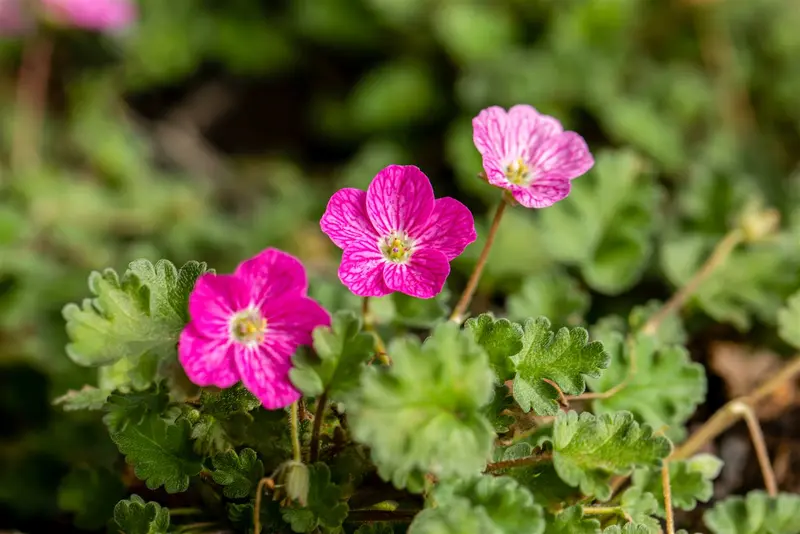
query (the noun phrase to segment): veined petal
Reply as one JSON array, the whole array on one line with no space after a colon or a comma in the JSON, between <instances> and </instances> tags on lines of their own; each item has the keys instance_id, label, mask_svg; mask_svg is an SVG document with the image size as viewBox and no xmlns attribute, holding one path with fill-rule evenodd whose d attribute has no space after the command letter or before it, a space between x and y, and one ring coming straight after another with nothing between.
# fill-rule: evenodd
<instances>
[{"instance_id":1,"label":"veined petal","mask_svg":"<svg viewBox=\"0 0 800 534\"><path fill-rule=\"evenodd\" d=\"M446 197L435 200L435 207L426 227L416 241L418 247L429 248L441 251L449 261L460 255L467 246L476 240L477 236L474 223L474 219L469 209L460 202L452 198Z\"/></svg>"},{"instance_id":2,"label":"veined petal","mask_svg":"<svg viewBox=\"0 0 800 534\"><path fill-rule=\"evenodd\" d=\"M250 301L250 292L240 279L232 275L205 274L198 278L188 300L189 313L194 327L197 332L210 339L228 340L230 320L236 312L247 307Z\"/></svg>"},{"instance_id":3,"label":"veined petal","mask_svg":"<svg viewBox=\"0 0 800 534\"><path fill-rule=\"evenodd\" d=\"M443 252L425 247L414 251L408 263L404 264L387 262L384 271L386 286L393 291L398 291L417 298L427 299L435 296L441 292L450 270L449 262Z\"/></svg>"},{"instance_id":4,"label":"veined petal","mask_svg":"<svg viewBox=\"0 0 800 534\"><path fill-rule=\"evenodd\" d=\"M558 174L570 180L585 174L594 164L594 160L584 139L575 132L565 132L535 146L531 156L531 164L538 176L542 174Z\"/></svg>"},{"instance_id":5,"label":"veined petal","mask_svg":"<svg viewBox=\"0 0 800 534\"><path fill-rule=\"evenodd\" d=\"M526 162L531 162L533 152L550 140L558 137L564 131L561 123L555 118L541 114L534 108L528 105L516 105L509 109L506 135L508 147L506 157L514 159L520 158Z\"/></svg>"},{"instance_id":6,"label":"veined petal","mask_svg":"<svg viewBox=\"0 0 800 534\"><path fill-rule=\"evenodd\" d=\"M261 309L262 315L267 321L267 331L266 338L271 343L278 343L294 352L297 346L310 344L312 340L311 332L317 327L330 325L331 320L330 315L319 303L308 297L288 296L284 298L268 301Z\"/></svg>"},{"instance_id":7,"label":"veined petal","mask_svg":"<svg viewBox=\"0 0 800 534\"><path fill-rule=\"evenodd\" d=\"M384 237L394 231L404 231L412 235L419 232L428 220L434 208L434 193L430 181L422 171L414 166L390 165L378 173L368 188L366 203L368 215L379 235Z\"/></svg>"},{"instance_id":8,"label":"veined petal","mask_svg":"<svg viewBox=\"0 0 800 534\"><path fill-rule=\"evenodd\" d=\"M350 188L345 188L336 192L329 201L325 212L320 222L321 229L339 247L343 249L354 241L369 239L378 240L378 235L367 214L367 191Z\"/></svg>"},{"instance_id":9,"label":"veined petal","mask_svg":"<svg viewBox=\"0 0 800 534\"><path fill-rule=\"evenodd\" d=\"M499 161L505 158L506 154L506 126L508 118L505 110L498 106L492 106L481 111L472 121L473 127L473 140L476 147L483 157Z\"/></svg>"},{"instance_id":10,"label":"veined petal","mask_svg":"<svg viewBox=\"0 0 800 534\"><path fill-rule=\"evenodd\" d=\"M551 178L547 176L540 177L530 186L526 188L515 186L511 187L513 197L522 205L529 208L541 208L548 207L568 196L571 189L571 182L567 179L556 175Z\"/></svg>"},{"instance_id":11,"label":"veined petal","mask_svg":"<svg viewBox=\"0 0 800 534\"><path fill-rule=\"evenodd\" d=\"M383 272L386 261L380 253L377 242L359 241L350 244L343 252L342 259L338 273L341 282L357 296L368 296L377 297L386 295L392 292L384 282Z\"/></svg>"},{"instance_id":12,"label":"veined petal","mask_svg":"<svg viewBox=\"0 0 800 534\"><path fill-rule=\"evenodd\" d=\"M286 407L300 398L301 394L291 383L288 376L291 368L291 357L294 351L283 345L271 343L265 340L263 344L253 347L237 346L235 352L235 360L243 385L260 400L266 409L276 409Z\"/></svg>"},{"instance_id":13,"label":"veined petal","mask_svg":"<svg viewBox=\"0 0 800 534\"><path fill-rule=\"evenodd\" d=\"M201 386L214 386L222 388L231 387L239 381L239 374L234 361L234 345L228 338L210 338L197 331L194 324L190 322L184 329L181 334L178 345L178 357L189 379L195 384Z\"/></svg>"},{"instance_id":14,"label":"veined petal","mask_svg":"<svg viewBox=\"0 0 800 534\"><path fill-rule=\"evenodd\" d=\"M240 264L234 274L248 289L252 300L257 306L269 299L289 294L300 295L306 295L308 284L305 269L299 260L292 255L276 249L268 248L252 258Z\"/></svg>"}]
</instances>

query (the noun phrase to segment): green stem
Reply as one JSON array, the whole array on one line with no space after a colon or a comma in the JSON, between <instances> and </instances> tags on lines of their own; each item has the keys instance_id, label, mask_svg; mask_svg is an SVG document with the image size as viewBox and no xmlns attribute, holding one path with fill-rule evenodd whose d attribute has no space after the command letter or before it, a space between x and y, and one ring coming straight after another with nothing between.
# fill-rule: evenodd
<instances>
[{"instance_id":1,"label":"green stem","mask_svg":"<svg viewBox=\"0 0 800 534\"><path fill-rule=\"evenodd\" d=\"M483 472L489 473L505 469L534 465L542 463L546 463L552 461L552 453L548 452L543 452L529 456L516 459L496 462L488 464Z\"/></svg>"},{"instance_id":2,"label":"green stem","mask_svg":"<svg viewBox=\"0 0 800 534\"><path fill-rule=\"evenodd\" d=\"M324 392L318 397L317 402L316 411L314 415L314 423L310 445L310 451L309 455L311 463L316 462L319 455L321 428L325 413L327 402L327 392Z\"/></svg>"},{"instance_id":3,"label":"green stem","mask_svg":"<svg viewBox=\"0 0 800 534\"><path fill-rule=\"evenodd\" d=\"M302 463L301 449L299 435L298 410L298 401L291 404L290 413L290 424L293 452L293 458L295 462Z\"/></svg>"},{"instance_id":4,"label":"green stem","mask_svg":"<svg viewBox=\"0 0 800 534\"><path fill-rule=\"evenodd\" d=\"M170 508L170 516L181 516L196 515L200 515L204 513L203 511L197 508L188 507L186 508Z\"/></svg>"},{"instance_id":5,"label":"green stem","mask_svg":"<svg viewBox=\"0 0 800 534\"><path fill-rule=\"evenodd\" d=\"M364 331L368 332L374 337L374 347L378 360L385 365L391 365L391 360L386 351L386 347L381 337L375 328L375 321L369 307L370 297L364 297L362 301L362 314L364 329Z\"/></svg>"}]
</instances>

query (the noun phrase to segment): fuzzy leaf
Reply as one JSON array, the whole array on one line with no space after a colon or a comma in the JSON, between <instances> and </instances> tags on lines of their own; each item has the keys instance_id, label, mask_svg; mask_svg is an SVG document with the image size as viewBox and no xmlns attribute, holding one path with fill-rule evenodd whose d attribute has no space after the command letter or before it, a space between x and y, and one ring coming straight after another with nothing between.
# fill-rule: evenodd
<instances>
[{"instance_id":1,"label":"fuzzy leaf","mask_svg":"<svg viewBox=\"0 0 800 534\"><path fill-rule=\"evenodd\" d=\"M542 507L535 504L532 494L513 479L508 477L479 476L460 480L451 484L443 484L436 487L433 497L438 506L447 508L452 502L468 501L473 509L481 510L489 520L491 526L490 531L506 534L542 534L545 526Z\"/></svg>"},{"instance_id":2,"label":"fuzzy leaf","mask_svg":"<svg viewBox=\"0 0 800 534\"><path fill-rule=\"evenodd\" d=\"M432 299L418 299L399 292L392 293L388 298L392 304L391 321L395 324L412 328L431 328L438 322L446 318L450 310L447 304L450 298L450 292L445 285L441 292Z\"/></svg>"},{"instance_id":3,"label":"fuzzy leaf","mask_svg":"<svg viewBox=\"0 0 800 534\"><path fill-rule=\"evenodd\" d=\"M330 470L326 464L317 463L308 467L309 477L309 488L307 506L300 508L282 508L282 514L285 521L290 524L293 531L299 533L311 532L319 526L331 529L337 529L341 526L348 513L348 504L340 502L341 492L339 487L331 482Z\"/></svg>"},{"instance_id":4,"label":"fuzzy leaf","mask_svg":"<svg viewBox=\"0 0 800 534\"><path fill-rule=\"evenodd\" d=\"M422 346L416 338L396 338L388 348L395 364L388 368L369 367L362 376L361 385L346 402L353 439L371 447L371 454L381 476L399 488L406 487L409 477L431 472L441 479L456 476L469 476L482 469L489 458L495 434L483 411L492 398L494 378L484 351L476 345L471 334L461 330L453 322L439 324Z\"/></svg>"},{"instance_id":5,"label":"fuzzy leaf","mask_svg":"<svg viewBox=\"0 0 800 534\"><path fill-rule=\"evenodd\" d=\"M160 383L144 391L137 391L124 394L113 394L109 397L105 407L107 414L102 418L111 433L119 432L125 429L129 423L137 425L149 414L161 414L166 408L169 401L168 395Z\"/></svg>"},{"instance_id":6,"label":"fuzzy leaf","mask_svg":"<svg viewBox=\"0 0 800 534\"><path fill-rule=\"evenodd\" d=\"M535 320L530 319L525 323L522 341L522 350L512 358L516 369L513 387L514 398L525 412L532 410L538 415L556 415L559 410L558 400L559 396L555 388L544 380L549 380L557 384L564 394L577 395L585 391L585 376L596 377L608 366L609 356L604 350L602 344L596 341L588 342L588 334L585 329L578 327L572 329L562 328L554 335L550 328L550 323L548 319L541 317Z\"/></svg>"},{"instance_id":7,"label":"fuzzy leaf","mask_svg":"<svg viewBox=\"0 0 800 534\"><path fill-rule=\"evenodd\" d=\"M121 501L114 507L113 517L119 531L125 534L167 534L170 524L170 517L169 510L154 502L146 502L137 495L132 495L130 499Z\"/></svg>"},{"instance_id":8,"label":"fuzzy leaf","mask_svg":"<svg viewBox=\"0 0 800 534\"><path fill-rule=\"evenodd\" d=\"M628 474L637 466L658 466L671 450L669 442L665 437L654 436L651 427L637 423L630 412L620 412L598 416L586 412L579 414L572 411L557 415L553 433L553 462L558 475L568 484L579 487L584 494L593 495L602 501L610 497L609 478L615 474Z\"/></svg>"},{"instance_id":9,"label":"fuzzy leaf","mask_svg":"<svg viewBox=\"0 0 800 534\"><path fill-rule=\"evenodd\" d=\"M62 481L58 489L58 505L60 509L74 513L74 525L83 530L95 530L105 525L108 521L118 500L126 494L125 489L119 476L105 469L93 469L82 467L73 469Z\"/></svg>"},{"instance_id":10,"label":"fuzzy leaf","mask_svg":"<svg viewBox=\"0 0 800 534\"><path fill-rule=\"evenodd\" d=\"M780 337L786 342L795 347L800 349L800 290L788 299L785 307L779 310L778 315L778 329Z\"/></svg>"},{"instance_id":11,"label":"fuzzy leaf","mask_svg":"<svg viewBox=\"0 0 800 534\"><path fill-rule=\"evenodd\" d=\"M581 506L577 505L566 509L554 516L548 516L547 528L546 530L547 534L598 534L600 531L600 523L597 519L584 517L583 511Z\"/></svg>"},{"instance_id":12,"label":"fuzzy leaf","mask_svg":"<svg viewBox=\"0 0 800 534\"><path fill-rule=\"evenodd\" d=\"M652 534L661 532L660 527L655 529L650 525L632 522L630 522L623 525L613 525L608 527L603 530L603 534Z\"/></svg>"},{"instance_id":13,"label":"fuzzy leaf","mask_svg":"<svg viewBox=\"0 0 800 534\"><path fill-rule=\"evenodd\" d=\"M497 433L504 433L508 431L510 426L514 421L514 416L503 412L513 406L513 399L509 392L508 387L504 384L495 387L493 397L491 402L485 406L483 411Z\"/></svg>"},{"instance_id":14,"label":"fuzzy leaf","mask_svg":"<svg viewBox=\"0 0 800 534\"><path fill-rule=\"evenodd\" d=\"M419 513L414 519L408 530L408 534L504 534L496 527L483 509L472 507L468 499L453 499L446 507L428 508Z\"/></svg>"},{"instance_id":15,"label":"fuzzy leaf","mask_svg":"<svg viewBox=\"0 0 800 534\"><path fill-rule=\"evenodd\" d=\"M522 351L522 339L523 329L517 324L511 322L507 319L496 319L490 314L482 314L477 317L468 319L465 324L465 328L471 331L477 344L485 350L489 357L489 362L496 375L498 382L502 383L509 379L513 376L513 363L510 358Z\"/></svg>"},{"instance_id":16,"label":"fuzzy leaf","mask_svg":"<svg viewBox=\"0 0 800 534\"><path fill-rule=\"evenodd\" d=\"M155 489L163 485L169 494L188 490L190 477L198 474L202 468L200 460L193 451L190 439L191 429L188 421L180 419L174 423L169 423L157 415L150 413L137 423L131 422L120 431L111 433L111 438L125 456L128 463L134 466L136 476L145 481L148 488Z\"/></svg>"},{"instance_id":17,"label":"fuzzy leaf","mask_svg":"<svg viewBox=\"0 0 800 534\"><path fill-rule=\"evenodd\" d=\"M295 386L308 396L318 396L327 391L332 399L338 399L347 392L357 387L365 363L373 354L373 338L369 335L361 332L361 321L353 312L339 312L334 316L331 327L319 327L313 331L314 346L316 356L309 351L298 353L293 359L294 368L290 372L290 377Z\"/></svg>"},{"instance_id":18,"label":"fuzzy leaf","mask_svg":"<svg viewBox=\"0 0 800 534\"><path fill-rule=\"evenodd\" d=\"M723 463L719 458L709 454L699 454L687 460L675 460L669 462L670 482L673 506L687 511L694 510L698 502L708 502L713 495L713 481L720 473ZM658 504L658 513L661 517L665 517L665 512L663 506L663 490L660 470L643 468L635 470L633 477L633 487L639 488L654 495Z\"/></svg>"},{"instance_id":19,"label":"fuzzy leaf","mask_svg":"<svg viewBox=\"0 0 800 534\"><path fill-rule=\"evenodd\" d=\"M620 502L620 506L633 520L632 524L636 524L639 530L644 529L644 534L660 534L661 528L659 521L652 516L658 511L659 503L654 495L649 492L643 492L640 488L632 487L626 490L623 494Z\"/></svg>"},{"instance_id":20,"label":"fuzzy leaf","mask_svg":"<svg viewBox=\"0 0 800 534\"><path fill-rule=\"evenodd\" d=\"M510 295L507 300L508 315L511 320L523 321L531 317L547 316L557 325L575 326L580 323L590 304L590 297L579 285L575 279L560 271L553 271L534 276L530 276L525 279L522 286L517 292Z\"/></svg>"},{"instance_id":21,"label":"fuzzy leaf","mask_svg":"<svg viewBox=\"0 0 800 534\"><path fill-rule=\"evenodd\" d=\"M110 390L100 389L92 386L86 385L79 390L70 390L65 394L53 400L53 405L62 405L65 412L66 411L89 410L93 411L102 410L110 394Z\"/></svg>"},{"instance_id":22,"label":"fuzzy leaf","mask_svg":"<svg viewBox=\"0 0 800 534\"><path fill-rule=\"evenodd\" d=\"M713 508L704 514L704 521L706 525L713 534L795 534L800 533L800 496L795 494L780 493L775 497L771 497L761 490L749 492L746 497L734 496L717 503Z\"/></svg>"},{"instance_id":23,"label":"fuzzy leaf","mask_svg":"<svg viewBox=\"0 0 800 534\"><path fill-rule=\"evenodd\" d=\"M252 449L246 448L238 454L232 450L215 455L212 459L212 463L215 470L212 475L214 481L224 487L223 492L226 497L234 499L247 497L254 491L259 482L264 476L264 466Z\"/></svg>"},{"instance_id":24,"label":"fuzzy leaf","mask_svg":"<svg viewBox=\"0 0 800 534\"><path fill-rule=\"evenodd\" d=\"M592 288L604 294L615 295L633 286L639 279L649 260L652 250L651 238L655 228L660 192L651 173L644 172L644 161L630 150L599 152L593 171L576 183L571 194L552 209L541 211L542 234L547 238L547 250L559 260L580 266L583 277Z\"/></svg>"},{"instance_id":25,"label":"fuzzy leaf","mask_svg":"<svg viewBox=\"0 0 800 534\"><path fill-rule=\"evenodd\" d=\"M259 407L261 403L257 398L240 384L235 386L215 392L207 389L203 389L201 394L200 401L203 413L219 418L225 419L236 413L247 413Z\"/></svg>"},{"instance_id":26,"label":"fuzzy leaf","mask_svg":"<svg viewBox=\"0 0 800 534\"><path fill-rule=\"evenodd\" d=\"M705 399L707 382L703 365L691 361L688 351L682 347L673 345L656 350L651 337L643 335L637 336L632 344L636 362L636 372L629 378L631 363L630 347L621 334L614 333L604 336L604 345L611 357L609 368L601 377L586 380L594 392L605 392L625 382L625 386L609 398L595 400L593 404L595 414L611 413L622 410L631 411L639 421L646 423L655 428L670 427L669 437L680 439L686 434L683 426L696 409ZM665 382L664 377L671 378Z\"/></svg>"},{"instance_id":27,"label":"fuzzy leaf","mask_svg":"<svg viewBox=\"0 0 800 534\"><path fill-rule=\"evenodd\" d=\"M113 269L92 273L89 278L89 287L94 297L85 299L81 305L69 304L64 307L63 313L70 342L66 348L68 356L78 364L86 366L106 365L127 357L138 357L146 353L152 353L162 357L175 356L178 336L188 319L187 300L197 278L207 271L205 263L189 262L179 270L167 260L161 260L154 265L145 260L138 260L131 263L128 269L121 278Z\"/></svg>"}]
</instances>

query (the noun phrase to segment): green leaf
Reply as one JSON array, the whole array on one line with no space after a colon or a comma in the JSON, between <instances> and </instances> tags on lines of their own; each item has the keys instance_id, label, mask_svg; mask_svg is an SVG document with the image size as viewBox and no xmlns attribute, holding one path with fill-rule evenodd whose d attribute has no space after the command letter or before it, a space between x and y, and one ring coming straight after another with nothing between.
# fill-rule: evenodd
<instances>
[{"instance_id":1,"label":"green leaf","mask_svg":"<svg viewBox=\"0 0 800 534\"><path fill-rule=\"evenodd\" d=\"M89 278L89 287L94 297L85 299L81 305L69 304L64 308L63 313L70 342L66 348L68 356L78 364L86 366L106 365L127 357L137 357L149 352L162 357L175 356L178 336L188 319L187 300L197 278L207 271L205 263L189 262L178 271L168 260L161 260L154 265L144 259L131 262L129 268L121 278L111 269L92 273Z\"/></svg>"},{"instance_id":2,"label":"green leaf","mask_svg":"<svg viewBox=\"0 0 800 534\"><path fill-rule=\"evenodd\" d=\"M504 433L508 431L510 426L515 420L513 415L504 413L505 410L513 407L513 399L506 384L501 384L494 387L494 394L491 402L485 406L483 411L497 433Z\"/></svg>"},{"instance_id":3,"label":"green leaf","mask_svg":"<svg viewBox=\"0 0 800 534\"><path fill-rule=\"evenodd\" d=\"M541 534L545 528L543 509L535 503L532 495L526 488L510 477L479 476L460 480L451 484L442 484L434 490L433 498L439 507L446 507L451 503L466 499L473 508L480 509L490 521L492 532L512 534Z\"/></svg>"},{"instance_id":4,"label":"green leaf","mask_svg":"<svg viewBox=\"0 0 800 534\"><path fill-rule=\"evenodd\" d=\"M316 397L327 391L331 399L338 400L343 395L357 387L362 371L373 352L374 341L370 335L361 332L361 321L354 313L346 311L335 314L331 327L319 327L313 331L314 348L317 356L307 352L299 352L293 359L294 368L290 372L290 377L295 386L308 396Z\"/></svg>"},{"instance_id":5,"label":"green leaf","mask_svg":"<svg viewBox=\"0 0 800 534\"><path fill-rule=\"evenodd\" d=\"M201 394L200 401L203 413L219 418L223 419L227 418L236 413L247 413L261 406L261 402L251 393L239 383L233 387L225 389L215 392L208 389L203 389Z\"/></svg>"},{"instance_id":6,"label":"green leaf","mask_svg":"<svg viewBox=\"0 0 800 534\"><path fill-rule=\"evenodd\" d=\"M687 341L688 337L680 317L677 313L669 313L661 322L657 332L651 337L655 338L657 347L669 345L685 345ZM641 330L649 319L663 307L663 303L653 300L644 305L634 307L630 314L628 319L629 331L634 332ZM592 335L596 335L594 327L591 331ZM605 343L605 339L598 336L599 339Z\"/></svg>"},{"instance_id":7,"label":"green leaf","mask_svg":"<svg viewBox=\"0 0 800 534\"><path fill-rule=\"evenodd\" d=\"M432 328L440 321L446 319L450 309L448 305L451 294L446 285L441 292L432 299L421 299L412 297L399 292L392 293L388 298L391 303L391 320L394 324L411 328Z\"/></svg>"},{"instance_id":8,"label":"green leaf","mask_svg":"<svg viewBox=\"0 0 800 534\"><path fill-rule=\"evenodd\" d=\"M713 481L720 473L723 463L719 458L709 454L699 454L687 460L674 460L669 462L670 484L673 507L688 511L694 510L698 502L708 502L713 495ZM654 495L658 504L658 515L665 518L665 512L663 506L663 487L661 481L661 470L643 468L636 469L633 475L633 487L641 489Z\"/></svg>"},{"instance_id":9,"label":"green leaf","mask_svg":"<svg viewBox=\"0 0 800 534\"><path fill-rule=\"evenodd\" d=\"M215 470L212 475L214 481L224 487L223 492L226 497L234 499L248 497L255 489L259 482L264 476L264 466L252 449L246 448L238 454L232 450L217 454L212 459L212 463Z\"/></svg>"},{"instance_id":10,"label":"green leaf","mask_svg":"<svg viewBox=\"0 0 800 534\"><path fill-rule=\"evenodd\" d=\"M383 522L377 522L375 523L367 524L363 524L356 530L354 534L394 534L394 530L391 523Z\"/></svg>"},{"instance_id":11,"label":"green leaf","mask_svg":"<svg viewBox=\"0 0 800 534\"><path fill-rule=\"evenodd\" d=\"M58 491L58 505L60 509L74 513L74 525L83 530L95 530L105 525L111 516L115 505L119 499L125 495L125 489L120 478L106 469L93 469L82 467L73 469L62 481Z\"/></svg>"},{"instance_id":12,"label":"green leaf","mask_svg":"<svg viewBox=\"0 0 800 534\"><path fill-rule=\"evenodd\" d=\"M149 414L137 423L131 422L120 431L111 433L111 438L125 456L128 463L134 466L136 476L145 481L148 488L153 489L163 486L169 494L188 490L190 477L198 474L202 468L200 460L193 451L190 439L191 429L188 421L180 419L173 423L169 423L155 414Z\"/></svg>"},{"instance_id":13,"label":"green leaf","mask_svg":"<svg viewBox=\"0 0 800 534\"><path fill-rule=\"evenodd\" d=\"M619 525L613 525L603 530L603 534L652 534L661 532L660 527L654 529L651 525L632 522L628 522L621 526Z\"/></svg>"},{"instance_id":14,"label":"green leaf","mask_svg":"<svg viewBox=\"0 0 800 534\"><path fill-rule=\"evenodd\" d=\"M621 412L596 416L587 412L579 414L571 411L557 415L553 433L553 462L558 475L568 484L579 487L584 494L596 496L600 500L607 500L611 494L609 482L612 475L630 474L634 467L651 465L656 466L670 453L671 448L668 439L653 435L651 427L638 424L630 412Z\"/></svg>"},{"instance_id":15,"label":"green leaf","mask_svg":"<svg viewBox=\"0 0 800 534\"><path fill-rule=\"evenodd\" d=\"M800 530L800 495L781 493L775 497L771 497L761 490L748 493L746 497L734 496L717 503L713 508L704 514L704 521L706 525L713 534L797 534Z\"/></svg>"},{"instance_id":16,"label":"green leaf","mask_svg":"<svg viewBox=\"0 0 800 534\"><path fill-rule=\"evenodd\" d=\"M149 414L154 414L158 415L164 412L169 402L168 394L160 383L144 391L136 391L123 394L114 394L110 395L105 406L107 413L102 419L111 433L123 431L129 423L138 424Z\"/></svg>"},{"instance_id":17,"label":"green leaf","mask_svg":"<svg viewBox=\"0 0 800 534\"><path fill-rule=\"evenodd\" d=\"M583 510L579 504L566 509L554 516L548 516L547 528L546 530L547 534L598 534L600 531L600 523L597 519L584 517Z\"/></svg>"},{"instance_id":18,"label":"green leaf","mask_svg":"<svg viewBox=\"0 0 800 534\"><path fill-rule=\"evenodd\" d=\"M547 249L561 261L578 265L585 280L594 289L605 294L615 295L631 287L640 279L652 252L652 237L656 226L660 191L651 173L646 173L644 163L638 155L628 150L599 152L594 169L575 183L570 196L551 209L541 211L541 231L548 241Z\"/></svg>"},{"instance_id":19,"label":"green leaf","mask_svg":"<svg viewBox=\"0 0 800 534\"><path fill-rule=\"evenodd\" d=\"M778 311L778 331L780 336L783 340L796 348L800 348L800 290L788 299L786 306Z\"/></svg>"},{"instance_id":20,"label":"green leaf","mask_svg":"<svg viewBox=\"0 0 800 534\"><path fill-rule=\"evenodd\" d=\"M210 456L226 452L234 448L236 444L227 431L226 427L229 421L221 420L207 414L201 414L195 411L187 415L186 418L191 424L191 439L194 440L194 449L199 455Z\"/></svg>"},{"instance_id":21,"label":"green leaf","mask_svg":"<svg viewBox=\"0 0 800 534\"><path fill-rule=\"evenodd\" d=\"M399 488L406 487L409 477L431 472L441 479L453 476L468 476L482 469L490 456L495 434L482 409L492 400L494 377L484 351L475 344L471 334L461 330L453 322L439 324L422 346L416 338L395 338L389 348L394 364L388 368L369 367L362 377L361 386L346 402L352 435L355 440L371 447L371 454L381 477L392 482Z\"/></svg>"},{"instance_id":22,"label":"green leaf","mask_svg":"<svg viewBox=\"0 0 800 534\"><path fill-rule=\"evenodd\" d=\"M525 412L532 410L539 415L555 415L559 410L558 400L559 396L555 388L544 380L549 380L557 384L563 393L569 395L578 395L585 391L585 376L596 377L608 366L609 356L604 350L602 343L595 341L588 343L588 332L579 326L572 329L562 328L554 335L550 328L550 323L548 319L541 317L535 320L531 319L525 322L522 340L522 350L512 358L516 368L513 389L514 398Z\"/></svg>"},{"instance_id":23,"label":"green leaf","mask_svg":"<svg viewBox=\"0 0 800 534\"><path fill-rule=\"evenodd\" d=\"M454 499L445 507L428 508L418 514L409 527L408 534L504 534L498 528L494 526L491 520L483 509L472 507L468 499Z\"/></svg>"},{"instance_id":24,"label":"green leaf","mask_svg":"<svg viewBox=\"0 0 800 534\"><path fill-rule=\"evenodd\" d=\"M643 534L660 534L661 528L659 521L653 517L659 507L659 503L654 495L649 492L643 492L640 488L632 487L626 490L622 495L620 506L625 513L634 520L633 522L638 528L637 532L644 528Z\"/></svg>"},{"instance_id":25,"label":"green leaf","mask_svg":"<svg viewBox=\"0 0 800 534\"><path fill-rule=\"evenodd\" d=\"M502 383L511 378L514 372L513 364L511 357L519 353L522 349L522 339L523 329L517 324L505 319L496 319L490 314L481 314L480 316L468 319L465 324L465 328L471 331L477 344L485 350L489 357L489 362L495 373L498 382Z\"/></svg>"},{"instance_id":26,"label":"green leaf","mask_svg":"<svg viewBox=\"0 0 800 534\"><path fill-rule=\"evenodd\" d=\"M611 357L609 368L602 376L588 380L590 388L596 392L606 392L625 382L625 386L606 399L596 399L593 403L594 412L598 414L611 413L622 410L631 411L639 421L646 423L655 428L669 427L669 436L680 440L686 435L683 426L699 405L705 400L707 383L704 368L701 364L691 361L688 351L680 346L666 346L656 351L652 338L643 334L636 337L633 342L633 356L629 345L620 333L605 335L604 344ZM635 374L630 374L632 357L636 358ZM667 382L663 377L670 377Z\"/></svg>"},{"instance_id":27,"label":"green leaf","mask_svg":"<svg viewBox=\"0 0 800 534\"><path fill-rule=\"evenodd\" d=\"M581 323L583 316L589 308L590 296L579 285L575 279L560 271L553 271L527 277L519 291L510 295L507 300L508 317L516 321L523 321L531 317L547 316L557 325L575 326Z\"/></svg>"},{"instance_id":28,"label":"green leaf","mask_svg":"<svg viewBox=\"0 0 800 534\"><path fill-rule=\"evenodd\" d=\"M62 405L65 411L90 410L94 411L103 409L110 393L110 391L86 385L79 390L70 390L65 394L53 400L53 405Z\"/></svg>"},{"instance_id":29,"label":"green leaf","mask_svg":"<svg viewBox=\"0 0 800 534\"><path fill-rule=\"evenodd\" d=\"M341 492L339 487L331 482L330 470L326 464L317 463L308 467L309 475L309 489L307 506L300 508L282 508L282 514L285 521L290 524L293 531L299 533L311 532L319 526L331 529L337 529L341 526L348 513L348 504L340 502Z\"/></svg>"},{"instance_id":30,"label":"green leaf","mask_svg":"<svg viewBox=\"0 0 800 534\"><path fill-rule=\"evenodd\" d=\"M154 502L146 502L137 495L132 495L130 499L121 501L114 506L113 517L119 531L125 534L167 534L170 524L170 517L169 510Z\"/></svg>"}]
</instances>

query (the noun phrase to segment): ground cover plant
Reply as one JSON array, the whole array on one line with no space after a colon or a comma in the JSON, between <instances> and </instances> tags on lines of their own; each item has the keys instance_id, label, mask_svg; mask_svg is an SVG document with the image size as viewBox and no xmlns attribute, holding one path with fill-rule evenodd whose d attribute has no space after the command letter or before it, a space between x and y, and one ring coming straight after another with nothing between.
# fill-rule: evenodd
<instances>
[{"instance_id":1,"label":"ground cover plant","mask_svg":"<svg viewBox=\"0 0 800 534\"><path fill-rule=\"evenodd\" d=\"M653 4L633 0L554 2L301 2L268 7L244 0L219 9L198 3L49 1L0 3L8 43L2 49L17 91L2 98L10 112L0 206L2 413L8 424L0 437L0 526L27 531L389 533L689 532L790 534L800 532L796 437L800 336L800 232L795 151L800 116L792 9L781 1ZM276 120L272 114L295 97L287 90L258 131L302 123L287 155L245 158L212 131L234 93L217 68L246 79L287 73L287 65L308 60L308 68L290 87L309 85L306 120ZM318 61L294 52L302 48L332 55L347 72L352 54L362 51L361 81L341 94ZM166 115L153 110L178 81L194 88ZM403 52L382 49L379 66L369 54L384 31L403 43ZM666 35L658 27L686 28L693 32Z\"/></svg>"}]
</instances>

